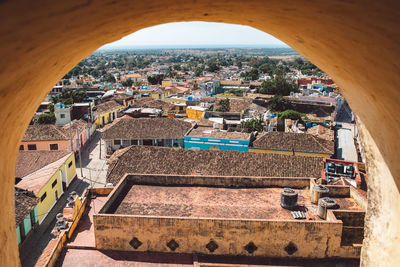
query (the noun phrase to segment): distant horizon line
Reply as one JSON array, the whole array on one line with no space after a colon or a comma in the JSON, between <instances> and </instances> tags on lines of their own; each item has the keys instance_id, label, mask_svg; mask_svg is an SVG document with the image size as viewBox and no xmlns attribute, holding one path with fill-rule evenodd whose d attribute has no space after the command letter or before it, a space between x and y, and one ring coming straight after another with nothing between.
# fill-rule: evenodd
<instances>
[{"instance_id":1,"label":"distant horizon line","mask_svg":"<svg viewBox=\"0 0 400 267\"><path fill-rule=\"evenodd\" d=\"M294 49L287 45L279 44L199 44L169 45L144 45L114 46L110 46L106 45L95 51L118 49L139 49L137 50L144 49L201 49L208 48L212 49L213 48L217 49L244 48L287 48L291 49L295 51Z\"/></svg>"}]
</instances>

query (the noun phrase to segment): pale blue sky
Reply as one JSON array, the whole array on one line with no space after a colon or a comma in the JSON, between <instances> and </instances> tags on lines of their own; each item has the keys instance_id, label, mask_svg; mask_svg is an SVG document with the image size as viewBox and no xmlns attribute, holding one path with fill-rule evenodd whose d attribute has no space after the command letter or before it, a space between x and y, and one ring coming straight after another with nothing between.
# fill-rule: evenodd
<instances>
[{"instance_id":1,"label":"pale blue sky","mask_svg":"<svg viewBox=\"0 0 400 267\"><path fill-rule=\"evenodd\" d=\"M248 26L222 23L198 22L179 22L173 23L163 24L143 29L127 36L118 41L106 45L102 48L117 47L137 46L141 47L146 46L188 47L217 45L215 46L232 45L241 45L255 47L263 46L270 47L281 47L287 45L269 34Z\"/></svg>"}]
</instances>

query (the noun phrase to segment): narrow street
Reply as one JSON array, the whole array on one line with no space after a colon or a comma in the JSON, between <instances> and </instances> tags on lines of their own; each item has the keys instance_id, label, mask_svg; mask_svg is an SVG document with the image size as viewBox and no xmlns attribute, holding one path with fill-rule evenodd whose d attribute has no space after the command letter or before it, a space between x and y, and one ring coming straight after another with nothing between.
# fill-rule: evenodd
<instances>
[{"instance_id":1,"label":"narrow street","mask_svg":"<svg viewBox=\"0 0 400 267\"><path fill-rule=\"evenodd\" d=\"M80 196L87 187L104 187L107 169L104 145L102 141L101 159L99 159L100 151L100 133L96 131L87 147L82 150L82 168L83 176L82 178L79 162L79 157L76 161L76 169L77 177L70 185L66 192L61 196L56 204L39 227L34 230L30 236L25 240L20 248L20 257L22 265L28 267L34 266L45 248L51 239L55 237L52 233L56 222L55 217L57 213L60 213L65 206L70 192L75 191Z\"/></svg>"},{"instance_id":2,"label":"narrow street","mask_svg":"<svg viewBox=\"0 0 400 267\"><path fill-rule=\"evenodd\" d=\"M66 205L69 194L73 191L77 192L80 196L83 192L89 185L87 182L77 177L70 185L69 187L59 199L56 204L53 208L49 213L40 226L38 227L29 235L20 248L20 257L22 266L26 267L34 266L45 248L51 239L55 237L52 233L55 225L56 221L55 217L58 212L59 214Z\"/></svg>"},{"instance_id":3,"label":"narrow street","mask_svg":"<svg viewBox=\"0 0 400 267\"><path fill-rule=\"evenodd\" d=\"M96 131L93 135L90 144L82 152L82 164L83 180L88 183L92 187L104 187L106 184L107 164L106 163L107 159L106 156L105 143L100 139L101 135L100 131ZM76 163L78 176L82 176L81 173L79 158ZM100 145L100 140L101 142L101 148Z\"/></svg>"},{"instance_id":4,"label":"narrow street","mask_svg":"<svg viewBox=\"0 0 400 267\"><path fill-rule=\"evenodd\" d=\"M346 123L342 122L342 128L338 129L336 134L337 142L337 158L342 160L353 161L357 162L358 161L358 157L356 147L354 141L354 130L355 124L351 123Z\"/></svg>"}]
</instances>

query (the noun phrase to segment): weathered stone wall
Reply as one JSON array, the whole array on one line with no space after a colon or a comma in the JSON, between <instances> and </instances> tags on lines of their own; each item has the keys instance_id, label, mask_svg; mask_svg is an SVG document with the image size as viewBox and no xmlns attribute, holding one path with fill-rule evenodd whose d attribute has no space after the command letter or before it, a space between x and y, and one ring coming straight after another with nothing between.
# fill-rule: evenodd
<instances>
[{"instance_id":1,"label":"weathered stone wall","mask_svg":"<svg viewBox=\"0 0 400 267\"><path fill-rule=\"evenodd\" d=\"M342 234L342 238L341 242L342 246L350 246L354 244L358 244L361 245L363 241L364 233L364 223L365 211L350 211L342 210L338 211L332 210L333 213L337 220L341 220L343 224Z\"/></svg>"},{"instance_id":2,"label":"weathered stone wall","mask_svg":"<svg viewBox=\"0 0 400 267\"><path fill-rule=\"evenodd\" d=\"M15 266L19 264L14 218L13 199L14 172L19 143L34 112L53 85L81 60L99 47L145 27L168 22L201 20L242 24L251 26L274 35L294 48L330 75L341 88L352 108L364 123L369 132L369 141L373 142L369 151L369 179L374 179L370 184L371 204L368 213L368 223L362 263L375 266L380 265L394 266L399 263L400 249L398 237L400 230L400 216L399 203L400 167L398 156L400 149L400 131L399 127L400 95L398 88L400 81L400 26L400 2L387 0L375 1L305 1L271 0L267 1L257 0L242 1L238 0L202 0L198 1L168 0L139 1L135 0L108 1L94 1L6 0L1 2L0 47L0 125L0 174L2 186L0 190L0 201L3 207L0 211L0 266Z\"/></svg>"},{"instance_id":3,"label":"weathered stone wall","mask_svg":"<svg viewBox=\"0 0 400 267\"><path fill-rule=\"evenodd\" d=\"M195 253L225 255L249 255L273 257L292 257L321 258L338 256L345 257L359 257L360 248L349 247L344 249L340 247L342 231L342 224L337 222L291 221L245 220L234 220L169 218L116 215L106 215L100 214L94 216L96 248L106 250L171 252L182 253ZM217 244L218 248L212 253L205 246L212 240ZM291 241L298 250L290 255L285 249ZM245 246L251 242L258 248L252 254L245 250ZM142 244L135 250L129 242L136 237ZM179 246L174 252L167 245L173 238Z\"/></svg>"},{"instance_id":4,"label":"weathered stone wall","mask_svg":"<svg viewBox=\"0 0 400 267\"><path fill-rule=\"evenodd\" d=\"M359 130L363 147L364 147L367 161L368 183L368 204L365 225L364 246L368 249L363 249L361 257L363 265L368 266L397 266L400 261L399 245L400 231L400 195L394 182L394 179L370 134L366 130L364 125L360 122Z\"/></svg>"}]
</instances>

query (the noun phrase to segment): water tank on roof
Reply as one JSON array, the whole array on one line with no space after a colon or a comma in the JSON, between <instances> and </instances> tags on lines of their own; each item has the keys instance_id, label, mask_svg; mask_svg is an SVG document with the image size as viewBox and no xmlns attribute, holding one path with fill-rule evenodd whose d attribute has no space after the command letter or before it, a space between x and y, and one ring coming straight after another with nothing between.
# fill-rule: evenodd
<instances>
[{"instance_id":1,"label":"water tank on roof","mask_svg":"<svg viewBox=\"0 0 400 267\"><path fill-rule=\"evenodd\" d=\"M324 197L324 198L319 199L318 204L318 216L323 219L326 219L327 217L327 209L332 209L337 208L337 202L333 199L328 197Z\"/></svg>"},{"instance_id":2,"label":"water tank on roof","mask_svg":"<svg viewBox=\"0 0 400 267\"><path fill-rule=\"evenodd\" d=\"M188 101L193 101L193 96L188 96Z\"/></svg>"},{"instance_id":3,"label":"water tank on roof","mask_svg":"<svg viewBox=\"0 0 400 267\"><path fill-rule=\"evenodd\" d=\"M288 188L284 188L281 193L281 199L280 203L283 208L291 210L292 209L296 208L298 199L298 193L293 190L294 189Z\"/></svg>"},{"instance_id":4,"label":"water tank on roof","mask_svg":"<svg viewBox=\"0 0 400 267\"><path fill-rule=\"evenodd\" d=\"M319 199L326 196L329 191L329 190L326 186L320 185L316 185L313 187L311 199L311 203L316 204L318 204Z\"/></svg>"},{"instance_id":5,"label":"water tank on roof","mask_svg":"<svg viewBox=\"0 0 400 267\"><path fill-rule=\"evenodd\" d=\"M275 114L271 114L270 116L269 114L269 118L275 118L277 116Z\"/></svg>"}]
</instances>

